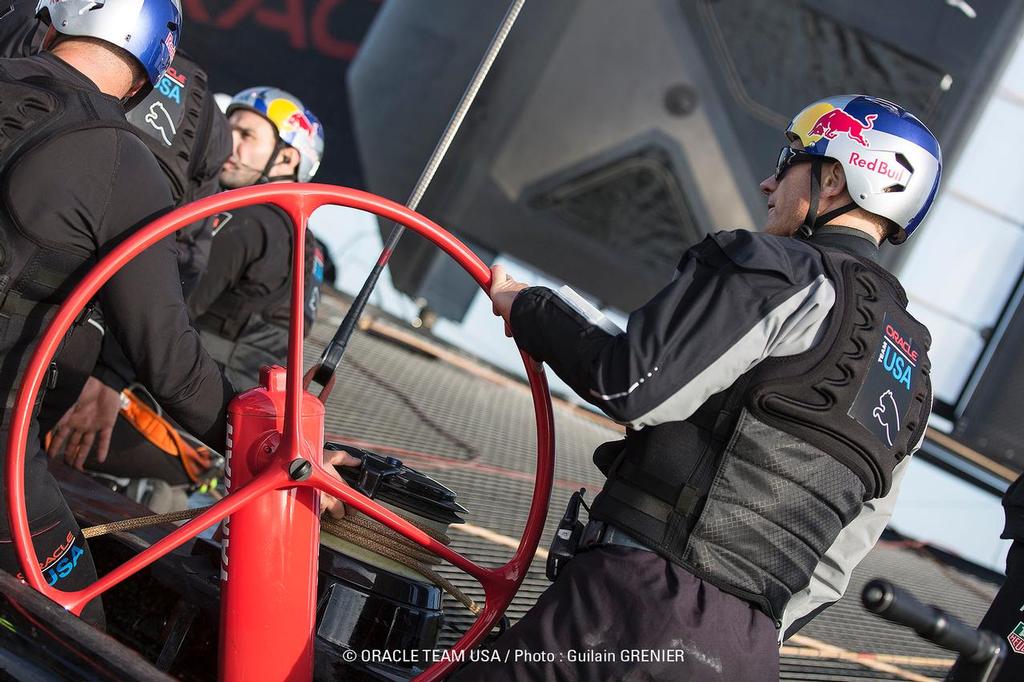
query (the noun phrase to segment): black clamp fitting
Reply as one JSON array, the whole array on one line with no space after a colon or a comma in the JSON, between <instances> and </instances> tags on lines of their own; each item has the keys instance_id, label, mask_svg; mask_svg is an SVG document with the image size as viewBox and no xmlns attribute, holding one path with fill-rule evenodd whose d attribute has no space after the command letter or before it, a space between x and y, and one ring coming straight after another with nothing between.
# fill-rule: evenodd
<instances>
[{"instance_id":1,"label":"black clamp fitting","mask_svg":"<svg viewBox=\"0 0 1024 682\"><path fill-rule=\"evenodd\" d=\"M584 525L579 519L580 505L586 507L583 497L587 492L583 488L573 493L567 505L566 510L557 528L551 543L546 564L546 574L549 580L554 581L566 563L576 555L584 529Z\"/></svg>"}]
</instances>

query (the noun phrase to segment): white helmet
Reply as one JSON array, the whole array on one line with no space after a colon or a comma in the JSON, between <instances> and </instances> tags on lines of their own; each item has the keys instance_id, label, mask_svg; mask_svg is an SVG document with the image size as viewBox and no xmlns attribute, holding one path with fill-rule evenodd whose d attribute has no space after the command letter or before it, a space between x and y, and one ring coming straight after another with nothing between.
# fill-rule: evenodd
<instances>
[{"instance_id":1,"label":"white helmet","mask_svg":"<svg viewBox=\"0 0 1024 682\"><path fill-rule=\"evenodd\" d=\"M890 220L898 229L888 240L897 244L906 240L923 220L935 197L941 175L941 151L938 141L920 120L894 103L875 97L860 95L843 95L819 100L806 107L793 118L786 131L789 141L800 140L803 150L783 151L780 157L780 169L784 161L782 157L794 154L833 159L841 164L845 172L848 191L854 203L823 216L809 215L805 227L811 231L841 213L857 207ZM812 187L812 204L816 204L816 187ZM812 177L812 184L821 178Z\"/></svg>"},{"instance_id":2,"label":"white helmet","mask_svg":"<svg viewBox=\"0 0 1024 682\"><path fill-rule=\"evenodd\" d=\"M274 127L281 142L296 149L300 155L300 162L297 171L297 181L306 183L314 176L320 165L324 148L324 135L323 128L317 117L296 97L285 91L271 87L253 87L234 95L225 112L228 116L236 109L242 108L256 112L271 122Z\"/></svg>"},{"instance_id":3,"label":"white helmet","mask_svg":"<svg viewBox=\"0 0 1024 682\"><path fill-rule=\"evenodd\" d=\"M106 0L99 2L92 0L39 0L35 15L51 26L53 30L62 35L97 38L124 50L133 56L144 69L151 89L160 79L173 59L179 42L182 19L180 0Z\"/></svg>"}]
</instances>

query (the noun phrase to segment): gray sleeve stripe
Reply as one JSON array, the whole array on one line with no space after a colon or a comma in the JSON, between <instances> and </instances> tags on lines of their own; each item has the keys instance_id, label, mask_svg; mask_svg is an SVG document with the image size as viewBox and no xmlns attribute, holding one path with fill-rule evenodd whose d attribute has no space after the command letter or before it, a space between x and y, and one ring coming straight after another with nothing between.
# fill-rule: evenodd
<instances>
[{"instance_id":1,"label":"gray sleeve stripe","mask_svg":"<svg viewBox=\"0 0 1024 682\"><path fill-rule=\"evenodd\" d=\"M823 330L825 322L835 303L835 287L822 273L814 281L788 298L758 322L730 348L689 382L652 410L629 423L634 429L686 419L712 395L728 387L740 376L767 357L778 357L798 354L810 348Z\"/></svg>"}]
</instances>

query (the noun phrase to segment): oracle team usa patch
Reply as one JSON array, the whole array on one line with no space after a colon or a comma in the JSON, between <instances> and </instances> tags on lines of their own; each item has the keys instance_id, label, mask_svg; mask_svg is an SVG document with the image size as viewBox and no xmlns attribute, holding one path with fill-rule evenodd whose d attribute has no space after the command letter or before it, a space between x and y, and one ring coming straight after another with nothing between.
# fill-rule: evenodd
<instances>
[{"instance_id":1,"label":"oracle team usa patch","mask_svg":"<svg viewBox=\"0 0 1024 682\"><path fill-rule=\"evenodd\" d=\"M848 414L873 434L888 448L894 447L910 406L914 386L918 379L919 352L914 341L903 333L902 326L887 312L884 317L879 341L875 348L871 367Z\"/></svg>"}]
</instances>

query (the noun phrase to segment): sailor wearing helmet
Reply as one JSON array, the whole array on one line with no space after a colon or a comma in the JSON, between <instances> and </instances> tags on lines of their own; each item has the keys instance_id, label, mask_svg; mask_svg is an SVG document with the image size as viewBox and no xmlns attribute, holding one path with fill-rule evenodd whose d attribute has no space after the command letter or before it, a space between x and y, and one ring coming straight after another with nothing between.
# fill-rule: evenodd
<instances>
[{"instance_id":1,"label":"sailor wearing helmet","mask_svg":"<svg viewBox=\"0 0 1024 682\"><path fill-rule=\"evenodd\" d=\"M908 313L906 296L897 279L877 263L880 242L902 243L919 227L934 199L942 169L938 141L919 120L899 106L878 98L851 94L814 102L794 117L773 173L759 185L770 209L762 232L720 231L682 254L676 278L648 303L630 315L626 331L608 329L595 309L542 287L526 287L495 267L491 295L494 308L522 349L547 364L581 396L627 427L625 439L600 446L593 458L608 480L590 507L590 518L572 557L533 609L495 643L499 651L552 651L554 659L509 656L507 665L470 666L454 679L523 680L558 679L778 680L778 642L843 595L852 571L877 540L891 514L902 475L923 438L931 403L929 331ZM682 652L680 656L578 656L588 652Z\"/></svg>"}]
</instances>

